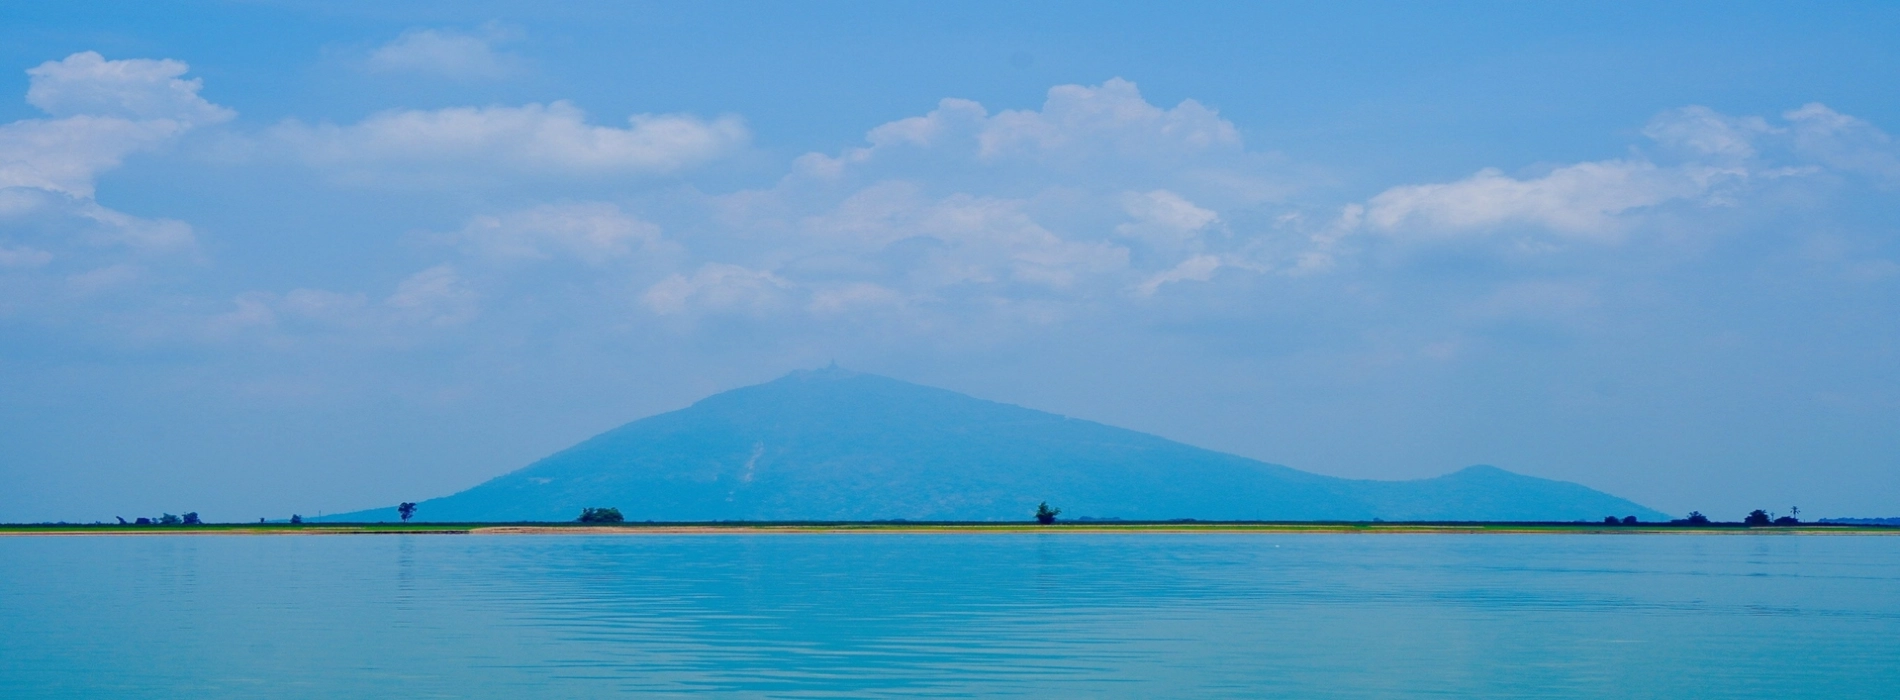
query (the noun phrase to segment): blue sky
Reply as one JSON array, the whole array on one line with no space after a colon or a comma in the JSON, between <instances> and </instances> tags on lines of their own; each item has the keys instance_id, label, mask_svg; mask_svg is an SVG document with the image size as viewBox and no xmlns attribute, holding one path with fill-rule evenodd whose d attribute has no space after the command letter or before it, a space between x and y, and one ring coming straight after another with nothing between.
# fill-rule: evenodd
<instances>
[{"instance_id":1,"label":"blue sky","mask_svg":"<svg viewBox=\"0 0 1900 700\"><path fill-rule=\"evenodd\" d=\"M1592 485L1667 511L1734 517L1756 507L1818 515L1899 515L1900 488L1900 98L1900 10L1890 5L1410 3L1200 6L1051 3L593 3L15 3L1 10L0 106L0 520L89 519L192 509L221 520L347 510L445 494L514 468L609 427L728 389L829 362L1145 431L1312 471L1363 478L1417 478L1479 463Z\"/></svg>"}]
</instances>

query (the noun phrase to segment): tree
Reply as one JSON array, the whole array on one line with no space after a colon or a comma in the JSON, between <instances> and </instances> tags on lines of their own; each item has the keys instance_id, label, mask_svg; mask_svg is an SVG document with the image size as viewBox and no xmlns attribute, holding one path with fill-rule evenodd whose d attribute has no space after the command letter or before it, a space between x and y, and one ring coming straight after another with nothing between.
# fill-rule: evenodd
<instances>
[{"instance_id":1,"label":"tree","mask_svg":"<svg viewBox=\"0 0 1900 700\"><path fill-rule=\"evenodd\" d=\"M1040 503L1035 513L1035 519L1041 524L1045 525L1054 523L1058 514L1062 511L1058 508L1051 508L1046 501Z\"/></svg>"},{"instance_id":2,"label":"tree","mask_svg":"<svg viewBox=\"0 0 1900 700\"><path fill-rule=\"evenodd\" d=\"M1744 520L1744 524L1750 526L1765 526L1771 524L1770 516L1763 510L1758 509L1750 512Z\"/></svg>"},{"instance_id":3,"label":"tree","mask_svg":"<svg viewBox=\"0 0 1900 700\"><path fill-rule=\"evenodd\" d=\"M293 514L290 520L290 524L302 524L303 520L299 514Z\"/></svg>"},{"instance_id":4,"label":"tree","mask_svg":"<svg viewBox=\"0 0 1900 700\"><path fill-rule=\"evenodd\" d=\"M182 522L178 516L172 514L166 513L159 519L158 523L162 525L176 525Z\"/></svg>"},{"instance_id":5,"label":"tree","mask_svg":"<svg viewBox=\"0 0 1900 700\"><path fill-rule=\"evenodd\" d=\"M1626 516L1621 522L1626 525L1631 525L1638 524L1638 519L1634 516Z\"/></svg>"},{"instance_id":6,"label":"tree","mask_svg":"<svg viewBox=\"0 0 1900 700\"><path fill-rule=\"evenodd\" d=\"M615 507L603 507L601 508L583 508L582 515L576 520L583 523L620 523L625 521L623 515Z\"/></svg>"},{"instance_id":7,"label":"tree","mask_svg":"<svg viewBox=\"0 0 1900 700\"><path fill-rule=\"evenodd\" d=\"M1605 516L1603 523L1609 525L1617 525L1621 523L1621 522L1617 517L1613 516Z\"/></svg>"},{"instance_id":8,"label":"tree","mask_svg":"<svg viewBox=\"0 0 1900 700\"><path fill-rule=\"evenodd\" d=\"M1698 511L1693 511L1687 516L1686 523L1693 525L1705 525L1710 524L1711 520Z\"/></svg>"},{"instance_id":9,"label":"tree","mask_svg":"<svg viewBox=\"0 0 1900 700\"><path fill-rule=\"evenodd\" d=\"M416 510L416 504L412 502L403 502L398 507L398 511L402 521L406 523L412 518Z\"/></svg>"},{"instance_id":10,"label":"tree","mask_svg":"<svg viewBox=\"0 0 1900 700\"><path fill-rule=\"evenodd\" d=\"M198 525L202 524L199 515L195 512L187 512L182 517L182 523L186 525Z\"/></svg>"}]
</instances>

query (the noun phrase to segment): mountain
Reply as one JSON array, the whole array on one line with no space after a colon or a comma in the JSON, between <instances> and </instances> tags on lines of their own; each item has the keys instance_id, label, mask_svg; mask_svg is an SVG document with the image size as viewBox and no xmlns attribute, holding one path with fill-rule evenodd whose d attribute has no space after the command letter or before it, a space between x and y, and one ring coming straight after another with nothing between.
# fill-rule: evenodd
<instances>
[{"instance_id":1,"label":"mountain","mask_svg":"<svg viewBox=\"0 0 1900 700\"><path fill-rule=\"evenodd\" d=\"M427 521L562 521L574 519L583 507L617 507L630 521L786 520L1025 520L1041 500L1061 508L1067 519L1082 516L1136 520L1599 520L1608 514L1666 521L1665 514L1577 484L1524 476L1481 465L1436 478L1393 482L1329 477L1182 444L1151 435L834 367L793 373L772 382L716 394L686 408L629 423L463 492L419 503L417 519ZM326 517L326 521L397 520L394 507Z\"/></svg>"}]
</instances>

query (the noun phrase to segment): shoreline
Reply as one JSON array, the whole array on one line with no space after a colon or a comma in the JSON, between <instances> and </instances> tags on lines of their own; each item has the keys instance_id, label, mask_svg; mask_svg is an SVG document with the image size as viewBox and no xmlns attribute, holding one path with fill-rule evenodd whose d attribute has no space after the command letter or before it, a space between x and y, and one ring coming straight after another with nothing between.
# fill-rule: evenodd
<instances>
[{"instance_id":1,"label":"shoreline","mask_svg":"<svg viewBox=\"0 0 1900 700\"><path fill-rule=\"evenodd\" d=\"M1624 535L1900 535L1900 526L1816 524L1750 527L1737 524L1687 525L1652 524L1616 525L1585 523L1434 522L1169 522L1087 522L1044 525L1031 523L902 522L756 522L584 524L574 523L296 524L104 525L40 524L0 525L0 536L324 535L575 535L598 536L676 535L862 534L1319 534L1506 535L1513 534Z\"/></svg>"}]
</instances>

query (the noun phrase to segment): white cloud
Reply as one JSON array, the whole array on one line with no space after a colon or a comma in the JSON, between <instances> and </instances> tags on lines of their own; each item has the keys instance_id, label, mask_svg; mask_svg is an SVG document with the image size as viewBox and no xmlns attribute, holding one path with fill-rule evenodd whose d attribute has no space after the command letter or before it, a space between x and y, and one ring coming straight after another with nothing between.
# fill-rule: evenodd
<instances>
[{"instance_id":1,"label":"white cloud","mask_svg":"<svg viewBox=\"0 0 1900 700\"><path fill-rule=\"evenodd\" d=\"M497 51L494 45L512 38L512 33L492 24L475 33L446 29L421 28L407 30L393 40L371 51L363 65L372 72L418 74L460 79L501 78L518 73L521 68L521 58L509 53Z\"/></svg>"},{"instance_id":2,"label":"white cloud","mask_svg":"<svg viewBox=\"0 0 1900 700\"><path fill-rule=\"evenodd\" d=\"M1697 157L1713 157L1728 160L1741 160L1755 157L1757 153L1756 143L1757 139L1776 131L1761 117L1731 117L1702 106L1689 106L1665 112L1653 119L1642 131L1645 136L1666 147L1678 149Z\"/></svg>"},{"instance_id":3,"label":"white cloud","mask_svg":"<svg viewBox=\"0 0 1900 700\"><path fill-rule=\"evenodd\" d=\"M0 188L27 187L54 191L90 199L97 174L118 166L128 154L160 146L193 127L227 121L234 113L199 98L200 81L179 79L189 66L179 61L139 59L108 61L95 52L83 52L30 69L28 101L56 119L23 119L0 126Z\"/></svg>"},{"instance_id":4,"label":"white cloud","mask_svg":"<svg viewBox=\"0 0 1900 700\"><path fill-rule=\"evenodd\" d=\"M672 247L662 240L659 226L626 214L615 204L596 202L544 205L504 214L474 217L457 236L470 254L493 259L544 260L560 256L571 257L591 265L599 265L641 253Z\"/></svg>"},{"instance_id":5,"label":"white cloud","mask_svg":"<svg viewBox=\"0 0 1900 700\"><path fill-rule=\"evenodd\" d=\"M418 331L463 327L481 315L480 294L453 264L443 263L416 272L398 282L391 293L379 300L361 292L342 292L301 287L282 294L259 290L242 293L233 298L231 310L203 319L202 330L215 338L228 338L238 333L254 331L336 333L341 338L378 343L405 343L415 338ZM283 335L275 335L277 341L289 339Z\"/></svg>"},{"instance_id":6,"label":"white cloud","mask_svg":"<svg viewBox=\"0 0 1900 700\"><path fill-rule=\"evenodd\" d=\"M0 233L10 229L22 233L35 232L46 247L96 249L123 248L142 253L171 253L190 252L196 245L192 228L183 221L136 217L99 205L95 201L52 190L28 187L0 188Z\"/></svg>"},{"instance_id":7,"label":"white cloud","mask_svg":"<svg viewBox=\"0 0 1900 700\"><path fill-rule=\"evenodd\" d=\"M1237 129L1213 110L1190 99L1167 109L1148 103L1133 83L1116 77L1099 86L1065 85L1050 88L1041 110L1008 110L992 115L978 102L954 98L944 99L928 114L893 121L873 128L865 135L868 146L850 149L835 157L816 153L806 154L796 162L796 172L822 178L836 178L847 168L905 152L924 151L996 165L1019 161L1072 166L1103 161L1134 162L1185 162L1212 153L1239 153L1243 146Z\"/></svg>"},{"instance_id":8,"label":"white cloud","mask_svg":"<svg viewBox=\"0 0 1900 700\"><path fill-rule=\"evenodd\" d=\"M1141 296L1153 296L1163 285L1185 281L1196 281L1203 282L1211 280L1215 272L1224 266L1220 257L1211 255L1196 255L1185 260L1170 269L1151 276L1136 287L1137 294Z\"/></svg>"},{"instance_id":9,"label":"white cloud","mask_svg":"<svg viewBox=\"0 0 1900 700\"><path fill-rule=\"evenodd\" d=\"M1047 300L1073 302L1120 294L1158 275L1180 282L1212 275L1195 256L1208 251L1211 231L1227 232L1220 212L1199 202L1259 202L1262 172L1246 169L1263 163L1246 152L1235 126L1192 99L1170 108L1148 103L1133 83L1116 78L1098 86L1064 85L1051 88L1041 108L996 112L968 99L944 99L926 114L892 121L866 131L866 145L831 155L810 152L795 161L792 174L770 189L716 197L718 229L739 232L763 245L736 245L722 263L771 272L784 292L810 296L809 312L831 314L898 305L914 308L976 304L992 309L1037 303L1039 318L1058 312ZM690 280L683 276L658 289L660 305L669 309ZM1259 271L1262 266L1231 260L1232 266ZM1219 246L1237 246L1231 236L1220 236ZM1144 286L1152 294L1166 279Z\"/></svg>"},{"instance_id":10,"label":"white cloud","mask_svg":"<svg viewBox=\"0 0 1900 700\"><path fill-rule=\"evenodd\" d=\"M48 114L57 117L80 115L138 120L166 120L186 127L224 122L236 115L231 110L210 103L198 95L203 83L198 79L186 80L179 78L190 69L186 63L175 60L129 59L108 61L95 51L75 53L60 61L49 61L27 71L31 79L26 101Z\"/></svg>"},{"instance_id":11,"label":"white cloud","mask_svg":"<svg viewBox=\"0 0 1900 700\"><path fill-rule=\"evenodd\" d=\"M140 265L108 258L101 251L130 251L136 254L189 252L196 246L192 227L178 220L141 218L100 205L93 199L98 175L118 167L130 154L161 147L193 128L230 120L235 113L200 98L201 81L182 79L189 67L181 61L141 59L107 60L96 52L82 52L29 69L28 102L52 118L26 119L0 125L0 244L0 267L16 270L48 268L51 276L64 275L64 288L83 297L122 288L145 278Z\"/></svg>"},{"instance_id":12,"label":"white cloud","mask_svg":"<svg viewBox=\"0 0 1900 700\"><path fill-rule=\"evenodd\" d=\"M933 201L909 184L888 182L855 193L830 212L803 221L802 228L810 241L844 246L848 250L873 251L903 240L920 239L932 242L920 260L906 272L909 285L926 290L965 284L1023 283L1050 288L1067 288L1083 277L1122 270L1128 265L1128 250L1106 242L1067 240L1041 225L1026 210L1022 200L955 194Z\"/></svg>"},{"instance_id":13,"label":"white cloud","mask_svg":"<svg viewBox=\"0 0 1900 700\"><path fill-rule=\"evenodd\" d=\"M406 321L437 326L457 325L473 319L478 313L476 292L460 277L453 265L443 264L426 269L412 275L398 284L393 294L384 301L384 305Z\"/></svg>"},{"instance_id":14,"label":"white cloud","mask_svg":"<svg viewBox=\"0 0 1900 700\"><path fill-rule=\"evenodd\" d=\"M1388 189L1349 213L1371 228L1398 235L1419 236L1487 233L1516 225L1574 238L1607 241L1619 239L1647 209L1685 200L1730 206L1762 184L1824 171L1871 176L1890 183L1900 179L1900 152L1887 134L1864 121L1814 103L1783 113L1780 126L1756 116L1735 117L1697 105L1666 111L1647 124L1642 133L1683 160L1666 166L1641 157L1577 163L1556 168L1541 177L1512 178L1491 167L1456 182L1398 186Z\"/></svg>"},{"instance_id":15,"label":"white cloud","mask_svg":"<svg viewBox=\"0 0 1900 700\"><path fill-rule=\"evenodd\" d=\"M382 112L351 126L286 122L272 130L272 134L310 164L340 169L360 175L433 169L453 174L468 166L505 169L520 174L595 175L610 173L668 173L726 156L742 147L750 135L740 118L728 116L709 121L686 115L633 115L626 128L589 125L582 110L563 100L545 105L474 107Z\"/></svg>"},{"instance_id":16,"label":"white cloud","mask_svg":"<svg viewBox=\"0 0 1900 700\"><path fill-rule=\"evenodd\" d=\"M1007 110L991 118L978 138L984 157L1004 157L1019 153L1050 154L1064 152L1105 150L1119 157L1149 157L1215 149L1238 149L1241 144L1237 129L1214 111L1193 100L1185 100L1172 109L1162 109L1145 101L1134 83L1116 77L1097 87L1066 85L1052 88L1041 111Z\"/></svg>"},{"instance_id":17,"label":"white cloud","mask_svg":"<svg viewBox=\"0 0 1900 700\"><path fill-rule=\"evenodd\" d=\"M1893 140L1889 135L1863 120L1836 112L1819 103L1811 103L1782 115L1790 123L1794 150L1799 154L1828 167L1848 172L1872 175L1891 181L1900 180L1900 153L1896 152Z\"/></svg>"},{"instance_id":18,"label":"white cloud","mask_svg":"<svg viewBox=\"0 0 1900 700\"><path fill-rule=\"evenodd\" d=\"M690 276L675 274L652 286L641 298L642 302L656 313L667 315L685 314L690 311L739 312L762 313L777 308L783 304L791 283L770 272L727 264L713 263L701 266Z\"/></svg>"},{"instance_id":19,"label":"white cloud","mask_svg":"<svg viewBox=\"0 0 1900 700\"><path fill-rule=\"evenodd\" d=\"M479 295L451 264L440 264L417 272L400 281L390 295L374 303L368 295L299 287L281 295L266 291L249 291L234 297L231 310L206 319L205 328L217 337L252 328L279 328L289 325L308 325L316 328L370 333L370 337L382 339L399 338L406 332L417 328L462 326L479 316Z\"/></svg>"},{"instance_id":20,"label":"white cloud","mask_svg":"<svg viewBox=\"0 0 1900 700\"><path fill-rule=\"evenodd\" d=\"M1706 167L1662 168L1646 161L1615 160L1580 163L1557 168L1542 177L1523 179L1509 177L1494 169L1486 169L1456 182L1393 187L1367 201L1364 222L1379 230L1398 233L1449 234L1486 231L1514 225L1535 227L1578 238L1605 240L1616 238L1624 229L1618 216L1632 211L1705 194L1718 179L1745 175L1743 171Z\"/></svg>"},{"instance_id":21,"label":"white cloud","mask_svg":"<svg viewBox=\"0 0 1900 700\"><path fill-rule=\"evenodd\" d=\"M1120 198L1123 209L1134 221L1118 225L1115 230L1122 237L1145 242L1156 247L1170 250L1194 247L1199 242L1201 232L1219 221L1219 216L1216 212L1197 206L1186 198L1167 190L1154 190L1146 193L1124 192Z\"/></svg>"}]
</instances>

